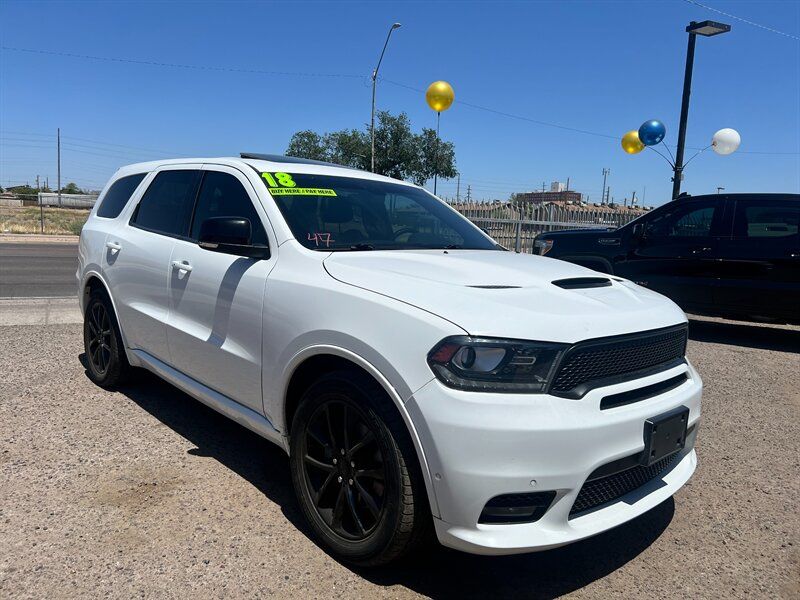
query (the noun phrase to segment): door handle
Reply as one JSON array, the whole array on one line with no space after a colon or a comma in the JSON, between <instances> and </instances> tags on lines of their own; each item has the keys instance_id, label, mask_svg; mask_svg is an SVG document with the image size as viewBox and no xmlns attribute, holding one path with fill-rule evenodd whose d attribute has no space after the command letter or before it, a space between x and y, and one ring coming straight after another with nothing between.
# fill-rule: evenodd
<instances>
[{"instance_id":1,"label":"door handle","mask_svg":"<svg viewBox=\"0 0 800 600\"><path fill-rule=\"evenodd\" d=\"M184 270L182 271L188 272L192 272L192 266L186 261L180 261L176 260L171 262L172 269Z\"/></svg>"},{"instance_id":2,"label":"door handle","mask_svg":"<svg viewBox=\"0 0 800 600\"><path fill-rule=\"evenodd\" d=\"M105 246L113 252L117 252L121 250L122 246L118 243L109 241L110 242L106 242Z\"/></svg>"}]
</instances>

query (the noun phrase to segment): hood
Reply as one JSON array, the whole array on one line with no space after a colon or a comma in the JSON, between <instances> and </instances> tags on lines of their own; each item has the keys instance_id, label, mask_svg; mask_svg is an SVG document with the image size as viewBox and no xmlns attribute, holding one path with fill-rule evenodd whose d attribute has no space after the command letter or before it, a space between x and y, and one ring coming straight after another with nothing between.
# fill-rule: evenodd
<instances>
[{"instance_id":1,"label":"hood","mask_svg":"<svg viewBox=\"0 0 800 600\"><path fill-rule=\"evenodd\" d=\"M500 251L458 250L336 252L324 259L326 271L337 280L399 300L447 319L473 335L572 343L587 339L649 330L685 322L686 318L682 311L669 299L625 280L603 274L566 262L539 256ZM587 277L602 280L593 282L580 280Z\"/></svg>"}]
</instances>

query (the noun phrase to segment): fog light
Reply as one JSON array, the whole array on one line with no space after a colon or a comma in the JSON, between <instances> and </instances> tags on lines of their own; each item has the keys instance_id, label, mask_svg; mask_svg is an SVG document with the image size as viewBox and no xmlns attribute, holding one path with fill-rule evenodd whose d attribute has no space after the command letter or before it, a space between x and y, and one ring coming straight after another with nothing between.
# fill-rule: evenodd
<instances>
[{"instance_id":1,"label":"fog light","mask_svg":"<svg viewBox=\"0 0 800 600\"><path fill-rule=\"evenodd\" d=\"M555 491L508 494L497 496L488 501L483 510L479 519L479 523L490 524L506 524L535 522L543 516L550 506L555 496Z\"/></svg>"}]
</instances>

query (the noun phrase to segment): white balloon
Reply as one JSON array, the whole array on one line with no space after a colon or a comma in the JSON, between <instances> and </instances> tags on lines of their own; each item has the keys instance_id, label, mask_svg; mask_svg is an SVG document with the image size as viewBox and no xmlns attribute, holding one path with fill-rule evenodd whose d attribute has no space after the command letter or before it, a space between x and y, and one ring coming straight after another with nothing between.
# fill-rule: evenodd
<instances>
[{"instance_id":1,"label":"white balloon","mask_svg":"<svg viewBox=\"0 0 800 600\"><path fill-rule=\"evenodd\" d=\"M736 130L729 128L725 128L716 132L712 138L712 147L715 153L719 155L729 155L737 150L741 142L740 134Z\"/></svg>"}]
</instances>

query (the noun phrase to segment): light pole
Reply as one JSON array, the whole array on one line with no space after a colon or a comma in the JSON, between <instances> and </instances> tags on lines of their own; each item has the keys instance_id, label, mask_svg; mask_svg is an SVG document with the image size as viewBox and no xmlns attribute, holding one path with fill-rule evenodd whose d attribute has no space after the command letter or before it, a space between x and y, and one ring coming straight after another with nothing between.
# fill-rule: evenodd
<instances>
[{"instance_id":1,"label":"light pole","mask_svg":"<svg viewBox=\"0 0 800 600\"><path fill-rule=\"evenodd\" d=\"M692 76L696 35L710 37L730 31L731 25L710 21L705 21L698 23L692 20L685 30L689 35L687 51L684 81L677 148L674 167L672 199L676 199L680 193L681 182L683 167L684 150Z\"/></svg>"},{"instance_id":2,"label":"light pole","mask_svg":"<svg viewBox=\"0 0 800 600\"><path fill-rule=\"evenodd\" d=\"M390 28L378 62L372 74L372 95L371 118L371 126L370 130L371 134L371 171L375 173L375 135L374 131L376 87L377 75L390 38L393 31L401 27L401 23L394 23Z\"/></svg>"}]
</instances>

